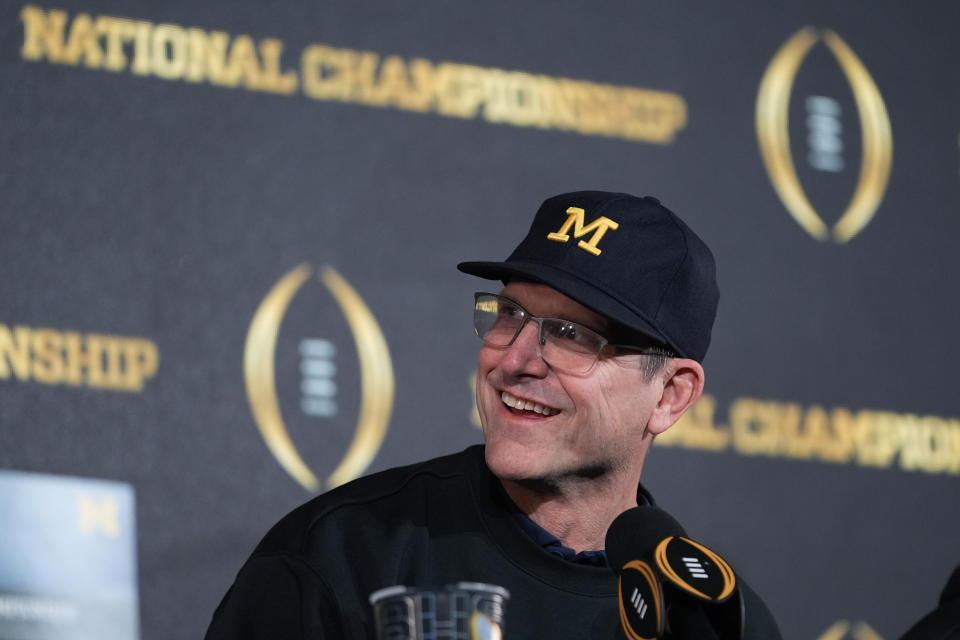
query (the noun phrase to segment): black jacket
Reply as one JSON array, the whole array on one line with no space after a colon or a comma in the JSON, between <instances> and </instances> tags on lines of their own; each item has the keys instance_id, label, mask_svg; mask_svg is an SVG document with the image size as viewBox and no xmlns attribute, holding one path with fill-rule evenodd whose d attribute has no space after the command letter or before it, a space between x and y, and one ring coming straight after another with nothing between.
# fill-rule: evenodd
<instances>
[{"instance_id":1,"label":"black jacket","mask_svg":"<svg viewBox=\"0 0 960 640\"><path fill-rule=\"evenodd\" d=\"M268 533L241 570L215 613L206 640L234 639L375 639L369 596L374 591L394 585L437 587L466 581L504 586L511 594L506 607L504 636L507 640L562 638L610 639L621 637L617 598L617 578L609 568L572 563L546 551L519 527L504 490L485 465L482 446L473 446L460 453L364 477L315 498L286 516ZM776 629L765 607L756 600L769 624Z\"/></svg>"}]
</instances>

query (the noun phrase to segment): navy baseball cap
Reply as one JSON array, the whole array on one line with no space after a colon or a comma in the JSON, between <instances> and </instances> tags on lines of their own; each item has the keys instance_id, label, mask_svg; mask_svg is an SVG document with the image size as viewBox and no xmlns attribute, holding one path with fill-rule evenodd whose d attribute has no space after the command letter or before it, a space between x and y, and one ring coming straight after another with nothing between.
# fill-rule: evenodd
<instances>
[{"instance_id":1,"label":"navy baseball cap","mask_svg":"<svg viewBox=\"0 0 960 640\"><path fill-rule=\"evenodd\" d=\"M708 247L685 223L653 197L598 191L581 191L552 196L541 205L526 237L506 260L501 262L462 262L458 266L459 271L491 280L521 279L545 284L605 317L669 346L680 356L702 362L708 348L719 297L714 258Z\"/></svg>"}]
</instances>

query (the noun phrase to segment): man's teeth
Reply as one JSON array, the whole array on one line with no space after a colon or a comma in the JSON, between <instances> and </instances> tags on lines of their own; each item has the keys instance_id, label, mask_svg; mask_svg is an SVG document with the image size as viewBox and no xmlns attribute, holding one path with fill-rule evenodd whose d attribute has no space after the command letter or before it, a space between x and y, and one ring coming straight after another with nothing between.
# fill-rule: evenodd
<instances>
[{"instance_id":1,"label":"man's teeth","mask_svg":"<svg viewBox=\"0 0 960 640\"><path fill-rule=\"evenodd\" d=\"M544 406L538 403L523 400L515 397L504 391L501 395L502 402L513 409L532 411L547 416L551 416L559 413L559 410Z\"/></svg>"}]
</instances>

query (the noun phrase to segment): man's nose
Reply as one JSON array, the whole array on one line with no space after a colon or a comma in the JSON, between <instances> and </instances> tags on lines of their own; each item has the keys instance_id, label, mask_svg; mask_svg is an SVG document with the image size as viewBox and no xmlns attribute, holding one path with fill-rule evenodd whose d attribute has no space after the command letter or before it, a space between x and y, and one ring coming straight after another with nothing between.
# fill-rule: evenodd
<instances>
[{"instance_id":1,"label":"man's nose","mask_svg":"<svg viewBox=\"0 0 960 640\"><path fill-rule=\"evenodd\" d=\"M548 371L548 364L543 360L541 346L539 340L540 328L538 322L528 321L522 328L520 333L506 350L501 360L500 366L507 373L513 375L529 375L537 377L544 377Z\"/></svg>"}]
</instances>

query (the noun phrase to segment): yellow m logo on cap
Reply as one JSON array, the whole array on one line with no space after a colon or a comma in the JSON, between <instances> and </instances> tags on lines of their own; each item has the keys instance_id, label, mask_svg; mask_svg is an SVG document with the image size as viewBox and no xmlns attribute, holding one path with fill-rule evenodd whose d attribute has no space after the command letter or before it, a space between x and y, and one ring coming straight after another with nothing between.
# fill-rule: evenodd
<instances>
[{"instance_id":1,"label":"yellow m logo on cap","mask_svg":"<svg viewBox=\"0 0 960 640\"><path fill-rule=\"evenodd\" d=\"M592 232L593 234L588 241L581 240L578 244L579 248L583 249L596 256L601 255L601 250L596 246L607 231L619 229L618 223L604 216L599 217L588 225L584 226L585 213L584 209L577 207L569 207L566 211L568 218L558 231L548 234L547 238L554 241L567 242L570 238L569 232L573 227L573 237L579 238Z\"/></svg>"}]
</instances>

